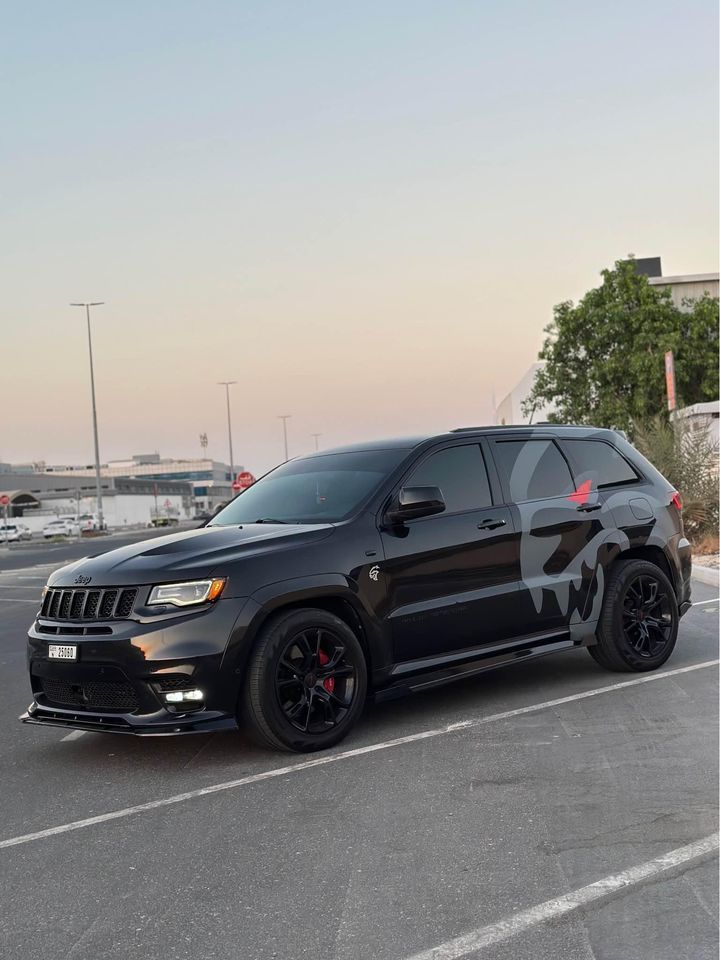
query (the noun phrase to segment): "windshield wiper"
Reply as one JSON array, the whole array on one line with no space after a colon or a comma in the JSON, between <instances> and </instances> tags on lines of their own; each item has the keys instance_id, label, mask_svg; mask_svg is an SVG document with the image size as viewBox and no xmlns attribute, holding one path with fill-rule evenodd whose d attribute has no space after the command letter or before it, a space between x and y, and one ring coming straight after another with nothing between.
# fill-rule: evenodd
<instances>
[{"instance_id":1,"label":"windshield wiper","mask_svg":"<svg viewBox=\"0 0 720 960\"><path fill-rule=\"evenodd\" d=\"M260 524L264 523L271 524L288 524L292 522L273 518L260 518L253 522Z\"/></svg>"}]
</instances>

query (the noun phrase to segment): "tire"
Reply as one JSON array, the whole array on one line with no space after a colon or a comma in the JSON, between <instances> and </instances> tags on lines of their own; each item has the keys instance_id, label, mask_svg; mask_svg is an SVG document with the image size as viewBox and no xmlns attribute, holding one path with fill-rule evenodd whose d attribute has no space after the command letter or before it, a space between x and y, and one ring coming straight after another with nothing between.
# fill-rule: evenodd
<instances>
[{"instance_id":1,"label":"tire","mask_svg":"<svg viewBox=\"0 0 720 960\"><path fill-rule=\"evenodd\" d=\"M363 709L367 690L367 666L362 648L355 634L343 620L326 611L310 607L282 613L262 627L248 666L240 707L252 736L260 745L286 751L310 752L329 748L344 738L357 721Z\"/></svg>"},{"instance_id":2,"label":"tire","mask_svg":"<svg viewBox=\"0 0 720 960\"><path fill-rule=\"evenodd\" d=\"M597 645L588 647L588 652L601 667L616 672L644 672L654 670L663 665L671 655L676 643L679 621L679 613L674 588L665 573L657 566L649 561L629 559L619 561L610 570L597 632Z\"/></svg>"}]
</instances>

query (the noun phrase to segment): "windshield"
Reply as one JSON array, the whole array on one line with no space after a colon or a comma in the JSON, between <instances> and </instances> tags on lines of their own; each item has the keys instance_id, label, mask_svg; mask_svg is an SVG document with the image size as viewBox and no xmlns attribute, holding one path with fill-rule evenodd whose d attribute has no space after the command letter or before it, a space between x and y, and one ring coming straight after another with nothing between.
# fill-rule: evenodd
<instances>
[{"instance_id":1,"label":"windshield","mask_svg":"<svg viewBox=\"0 0 720 960\"><path fill-rule=\"evenodd\" d=\"M211 521L208 526L238 525L259 522L312 523L335 522L350 517L377 488L385 478L407 455L407 450L383 450L377 451L351 452L299 459L282 465L261 479L238 496Z\"/></svg>"}]
</instances>

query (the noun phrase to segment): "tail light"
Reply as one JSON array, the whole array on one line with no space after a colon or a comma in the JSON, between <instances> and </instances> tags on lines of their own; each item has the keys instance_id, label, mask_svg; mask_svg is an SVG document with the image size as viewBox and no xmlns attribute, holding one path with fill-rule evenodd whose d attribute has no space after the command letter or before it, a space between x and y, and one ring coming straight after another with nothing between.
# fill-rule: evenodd
<instances>
[{"instance_id":1,"label":"tail light","mask_svg":"<svg viewBox=\"0 0 720 960\"><path fill-rule=\"evenodd\" d=\"M682 501L680 495L677 491L673 491L670 499L670 503L675 506L679 513L682 511Z\"/></svg>"}]
</instances>

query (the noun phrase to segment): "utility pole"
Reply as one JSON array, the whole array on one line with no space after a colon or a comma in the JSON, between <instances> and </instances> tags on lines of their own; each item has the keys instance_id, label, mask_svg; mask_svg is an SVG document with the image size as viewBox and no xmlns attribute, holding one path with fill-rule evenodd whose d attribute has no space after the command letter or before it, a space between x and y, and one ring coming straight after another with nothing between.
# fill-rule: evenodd
<instances>
[{"instance_id":1,"label":"utility pole","mask_svg":"<svg viewBox=\"0 0 720 960\"><path fill-rule=\"evenodd\" d=\"M319 438L323 435L320 433L313 433L310 435L314 438L315 444L315 451L319 451Z\"/></svg>"},{"instance_id":2,"label":"utility pole","mask_svg":"<svg viewBox=\"0 0 720 960\"><path fill-rule=\"evenodd\" d=\"M285 458L285 462L289 460L288 451L287 421L291 416L291 415L280 415L277 417L283 421L284 448Z\"/></svg>"},{"instance_id":3,"label":"utility pole","mask_svg":"<svg viewBox=\"0 0 720 960\"><path fill-rule=\"evenodd\" d=\"M225 386L226 396L228 431L228 432L230 467L230 482L232 483L235 478L232 439L231 418L229 392L229 386L236 384L238 381L222 381L217 384Z\"/></svg>"},{"instance_id":4,"label":"utility pole","mask_svg":"<svg viewBox=\"0 0 720 960\"><path fill-rule=\"evenodd\" d=\"M81 302L69 304L72 306L85 308L86 313L89 355L92 403L95 463L97 510L100 530L104 530L104 520L102 502L102 491L100 461L98 433L95 388L90 313L90 307L101 305L105 302Z\"/></svg>"}]
</instances>

